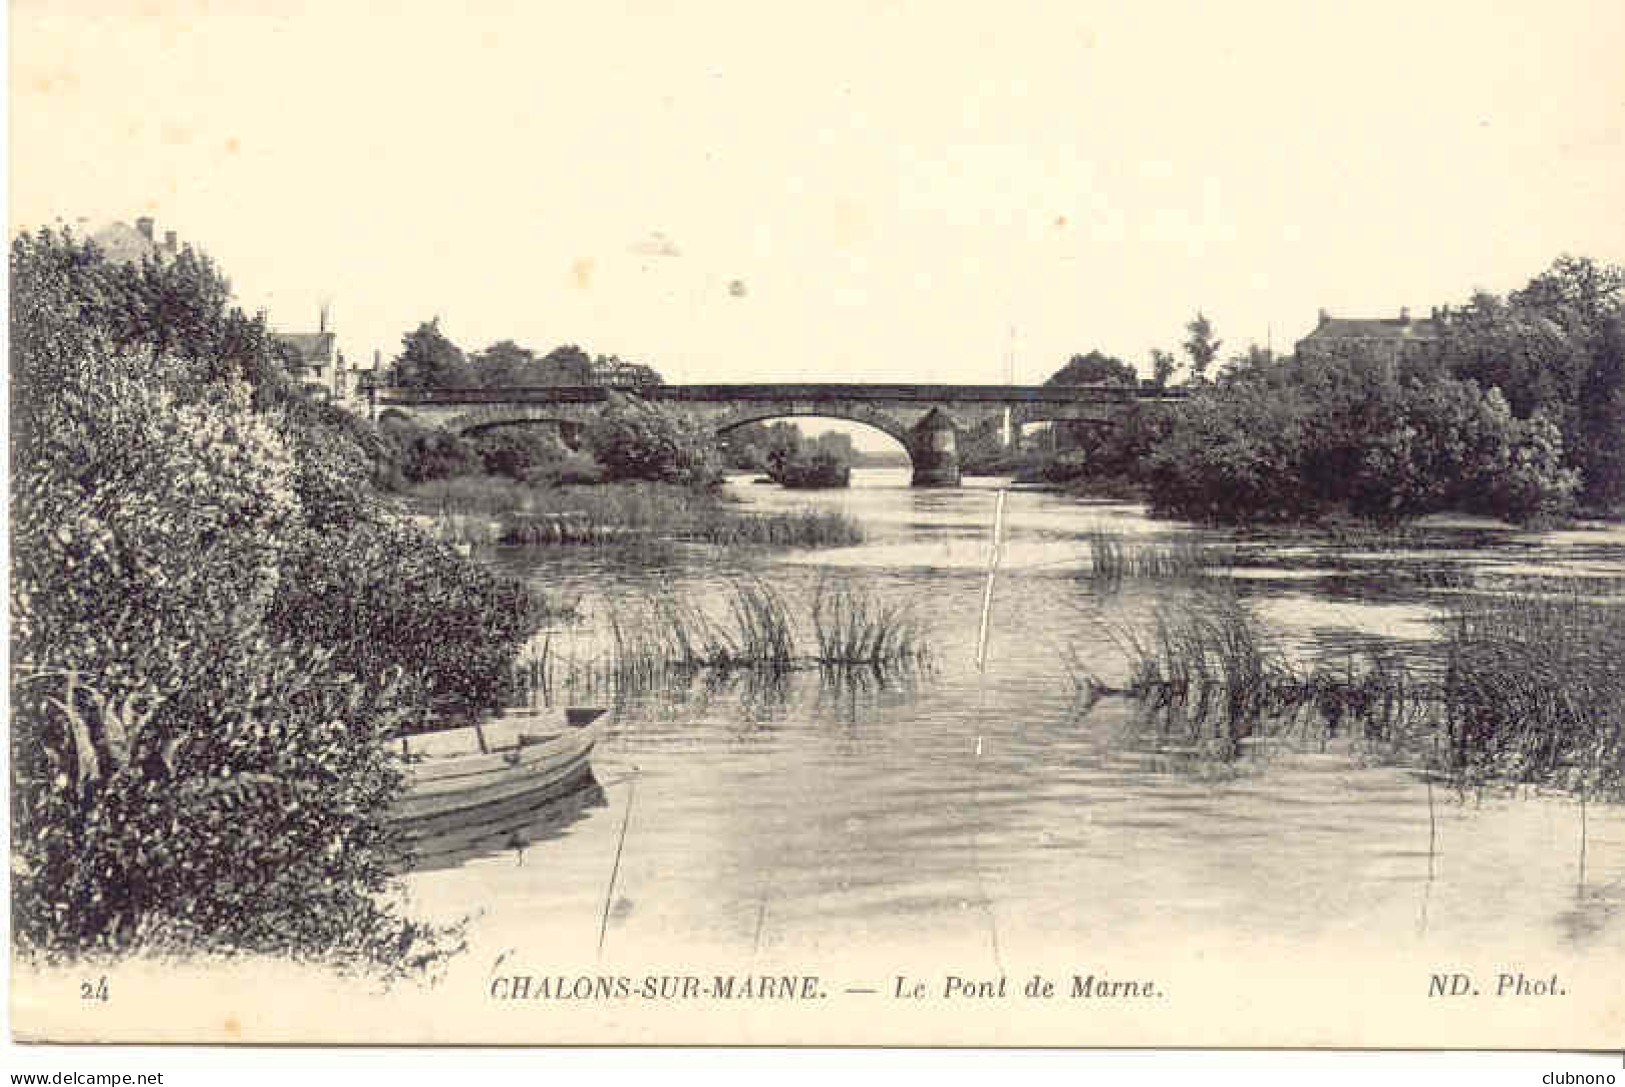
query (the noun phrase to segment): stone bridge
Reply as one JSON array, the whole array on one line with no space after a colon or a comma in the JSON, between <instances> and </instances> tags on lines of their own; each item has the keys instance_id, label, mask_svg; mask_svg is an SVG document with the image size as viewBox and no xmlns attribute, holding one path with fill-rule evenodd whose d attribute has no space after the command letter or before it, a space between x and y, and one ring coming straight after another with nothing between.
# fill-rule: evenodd
<instances>
[{"instance_id":1,"label":"stone bridge","mask_svg":"<svg viewBox=\"0 0 1625 1087\"><path fill-rule=\"evenodd\" d=\"M464 435L495 427L534 423L579 426L591 421L612 392L638 397L690 418L720 436L737 427L760 421L810 416L848 420L870 425L898 440L911 458L914 486L957 486L960 478L958 450L963 434L999 426L1008 445L1016 442L1025 423L1078 422L1109 426L1128 405L1141 401L1170 402L1183 398L1180 390L1105 385L1043 386L803 383L775 384L650 385L615 389L601 386L561 386L435 389L380 387L371 390L369 411L375 420L395 415Z\"/></svg>"}]
</instances>

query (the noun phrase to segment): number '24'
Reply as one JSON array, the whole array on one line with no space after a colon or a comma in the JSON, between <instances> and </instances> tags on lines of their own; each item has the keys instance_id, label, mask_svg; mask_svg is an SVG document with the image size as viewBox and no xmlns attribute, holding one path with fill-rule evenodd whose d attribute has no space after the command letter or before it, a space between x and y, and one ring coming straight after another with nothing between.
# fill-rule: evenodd
<instances>
[{"instance_id":1,"label":"number '24'","mask_svg":"<svg viewBox=\"0 0 1625 1087\"><path fill-rule=\"evenodd\" d=\"M94 981L82 981L80 987L80 995L82 1000L107 1002L109 998L109 989L106 976L105 975Z\"/></svg>"}]
</instances>

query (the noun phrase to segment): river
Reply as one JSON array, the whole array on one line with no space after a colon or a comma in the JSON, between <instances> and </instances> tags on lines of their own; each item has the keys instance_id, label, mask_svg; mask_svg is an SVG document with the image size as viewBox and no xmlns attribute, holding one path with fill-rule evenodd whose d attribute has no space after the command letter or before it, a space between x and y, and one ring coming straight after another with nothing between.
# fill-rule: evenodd
<instances>
[{"instance_id":1,"label":"river","mask_svg":"<svg viewBox=\"0 0 1625 1087\"><path fill-rule=\"evenodd\" d=\"M1490 970L1485 948L1518 965L1625 960L1625 811L1560 795L1462 795L1345 742L1269 746L1217 765L1144 740L1131 707L1110 697L1081 712L1063 660L1069 651L1103 677L1121 677L1126 665L1112 631L1145 616L1167 587L1149 581L1099 593L1071 575L1088 561L1087 533L1104 525L1130 537L1165 538L1198 530L1148 518L1141 507L1012 488L1005 508L1006 544L991 597L985 670L974 665L997 480L968 480L961 490L911 491L905 471L857 470L850 491L793 493L735 478L728 490L752 509L831 504L856 514L869 534L861 547L768 555L748 568L795 602L807 599L821 578L861 584L914 608L933 633L930 667L885 681L840 682L802 671L777 684L735 676L621 704L592 763L599 787L539 819L516 846L409 876L412 908L436 918L472 915L469 938L481 970L506 953L537 965L650 959L749 965L843 963L860 983L919 958L992 974L1048 956L1207 955L1286 964L1311 953L1332 964L1466 960ZM1462 525L1459 547L1418 551L1261 545L1234 571L1256 613L1295 654L1333 656L1376 643L1422 658L1441 602L1467 579L1495 573L1625 577L1625 533L1618 528L1531 533ZM620 601L653 584L716 603L739 573L700 551L658 569L609 566L585 550L496 553L495 562L567 597L580 597L589 628Z\"/></svg>"}]
</instances>

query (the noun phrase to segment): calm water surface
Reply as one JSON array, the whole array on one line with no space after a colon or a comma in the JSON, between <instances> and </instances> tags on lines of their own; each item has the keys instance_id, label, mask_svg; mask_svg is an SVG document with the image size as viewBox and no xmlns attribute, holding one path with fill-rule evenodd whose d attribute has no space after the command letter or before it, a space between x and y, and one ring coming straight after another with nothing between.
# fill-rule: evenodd
<instances>
[{"instance_id":1,"label":"calm water surface","mask_svg":"<svg viewBox=\"0 0 1625 1087\"><path fill-rule=\"evenodd\" d=\"M1112 630L1144 621L1167 586L1147 584L1100 596L1070 575L1088 562L1087 532L1100 525L1147 539L1197 531L1146 517L1141 507L1014 490L1007 497L1005 550L993 598L986 672L973 663L996 481L970 481L959 491L910 491L906 472L864 470L846 492L794 493L737 479L729 490L754 509L833 504L860 517L870 537L860 548L775 554L749 567L804 611L820 580L859 583L912 606L932 630L933 666L923 674L850 683L800 672L779 683L743 677L694 683L620 706L592 763L599 786L537 817L523 844L410 876L413 905L432 916L476 915L469 933L478 955L547 940L552 953L591 960L601 935L608 948L698 948L745 963L879 953L926 943L970 969L998 970L1009 960L1079 946L1253 947L1260 940L1402 954L1482 945L1584 957L1625 948L1625 811L1595 804L1582 811L1569 797L1464 797L1427 783L1414 769L1373 759L1342 740L1256 751L1230 766L1206 764L1147 736L1127 706L1109 699L1081 713L1063 662L1068 647L1107 680L1125 672ZM1304 546L1244 549L1237 574L1258 615L1299 655L1336 655L1377 643L1424 656L1439 607L1463 574L1625 576L1625 533L1617 529L1528 534L1461 527L1459 549L1328 553ZM657 584L719 608L738 573L699 551L659 570L607 567L586 553L499 553L495 561L583 603L586 630L556 632L555 643L585 653L607 612Z\"/></svg>"}]
</instances>

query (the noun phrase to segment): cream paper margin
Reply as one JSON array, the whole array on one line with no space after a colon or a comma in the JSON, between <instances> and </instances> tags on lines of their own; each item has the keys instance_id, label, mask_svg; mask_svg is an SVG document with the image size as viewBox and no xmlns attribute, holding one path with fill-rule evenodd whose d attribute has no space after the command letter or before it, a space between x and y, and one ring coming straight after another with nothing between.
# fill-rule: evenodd
<instances>
[{"instance_id":1,"label":"cream paper margin","mask_svg":"<svg viewBox=\"0 0 1625 1087\"><path fill-rule=\"evenodd\" d=\"M185 968L143 962L62 972L16 971L12 991L13 1028L19 1040L167 1043L436 1044L673 1044L1560 1049L1619 1049L1625 1040L1625 950L1614 948L1583 957L1522 959L1514 949L1444 948L1420 962L1342 940L1295 944L1264 938L1223 948L1173 941L1160 948L1116 946L1107 934L1095 946L1005 957L1009 994L1001 999L942 999L947 974L984 979L998 974L980 955L967 964L963 947L936 955L928 938L907 948L845 956L776 957L752 964L701 948L621 948L602 963L548 951L549 933L541 930L494 975L489 955L471 952L433 989L408 985L387 993L310 968L264 959ZM518 973L571 978L601 974L709 976L751 970L759 974L815 974L823 999L791 1002L768 1000L513 1000L492 998L492 980ZM1155 979L1161 996L1144 1000L1067 999L1074 974ZM1557 974L1567 996L1494 997L1495 973L1521 970L1531 975ZM1431 974L1471 974L1484 996L1428 997ZM113 998L107 1003L83 1001L78 986L105 972ZM1028 999L1022 989L1035 972L1058 982L1054 999ZM921 1001L892 995L899 976L924 982L931 992ZM847 994L849 987L877 988L875 995Z\"/></svg>"},{"instance_id":2,"label":"cream paper margin","mask_svg":"<svg viewBox=\"0 0 1625 1087\"><path fill-rule=\"evenodd\" d=\"M431 989L404 984L389 992L312 967L255 958L188 966L143 961L51 971L13 963L10 999L12 1030L19 1041L164 1043L437 1044L807 1044L832 1045L1487 1048L1610 1049L1625 1045L1625 947L1601 948L1586 956L1521 955L1518 948L1443 947L1423 960L1344 940L1291 943L1267 938L1215 947L1198 934L1173 933L1153 946L1127 946L1104 934L1092 947L1017 951L1003 964L1009 995L992 999L944 999L940 991L948 974L981 980L999 975L984 962L965 963L962 948L937 948L927 933L906 947L842 958L814 956L748 964L725 952L693 947L618 948L607 963L548 953L551 933L539 930L518 960L536 975L625 975L811 974L824 997L806 1001L518 1001L493 999L489 963L467 956ZM1488 990L1497 973L1521 971L1533 977L1557 974L1568 994L1558 997L1440 999L1426 996L1431 975L1466 972ZM1074 975L1092 974L1119 979L1154 978L1160 995L1149 1000L1073 1000L1064 996ZM192 32L209 5L172 3L177 28ZM1034 974L1054 982L1061 997L1029 1000L1022 991ZM104 1003L83 1001L79 986L105 976L113 998ZM898 977L927 984L926 1000L890 996ZM847 994L849 987L875 988L874 994ZM171 13L155 2L149 12L164 18Z\"/></svg>"}]
</instances>

